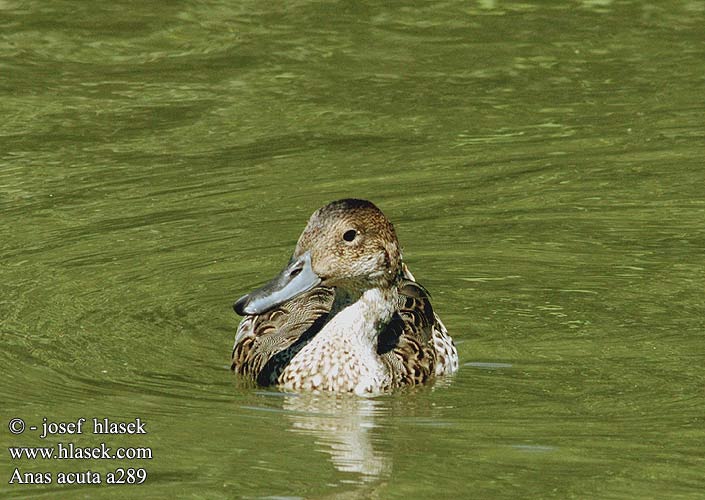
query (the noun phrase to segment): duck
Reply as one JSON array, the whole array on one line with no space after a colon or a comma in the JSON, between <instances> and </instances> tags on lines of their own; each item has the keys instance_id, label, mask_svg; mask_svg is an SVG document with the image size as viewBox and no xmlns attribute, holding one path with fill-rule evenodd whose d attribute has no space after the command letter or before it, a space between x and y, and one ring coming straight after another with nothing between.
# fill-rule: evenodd
<instances>
[{"instance_id":1,"label":"duck","mask_svg":"<svg viewBox=\"0 0 705 500\"><path fill-rule=\"evenodd\" d=\"M331 202L313 213L298 240L291 259L279 274L263 286L239 298L233 305L234 311L243 317L238 326L231 358L231 368L233 372L262 386L274 386L285 391L301 391L351 393L362 395L385 393L401 387L425 384L436 378L454 373L458 368L458 354L453 340L432 306L429 292L415 279L404 262L394 227L381 210L370 201L350 198Z\"/></svg>"}]
</instances>

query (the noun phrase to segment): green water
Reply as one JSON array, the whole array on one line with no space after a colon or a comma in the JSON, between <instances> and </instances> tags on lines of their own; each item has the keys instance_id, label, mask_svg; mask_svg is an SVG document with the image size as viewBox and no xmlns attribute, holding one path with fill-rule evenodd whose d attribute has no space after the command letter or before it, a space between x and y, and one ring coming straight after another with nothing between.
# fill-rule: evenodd
<instances>
[{"instance_id":1,"label":"green water","mask_svg":"<svg viewBox=\"0 0 705 500\"><path fill-rule=\"evenodd\" d=\"M705 498L705 3L696 1L263 2L255 1L105 2L0 0L0 497L60 498ZM448 384L369 399L284 394L239 383L227 368L237 320L230 307L234 299L270 278L286 261L310 213L330 200L350 196L371 199L394 221L411 271L433 294L434 305L457 342L462 368ZM10 434L7 423L14 417L40 427L43 416L54 422L98 418L146 422L147 434L126 436ZM11 460L8 446L54 446L61 442L78 446L143 447L154 452L151 460ZM105 475L119 467L143 468L149 473L143 485L57 485L58 472L90 470ZM52 473L50 485L9 484L14 470Z\"/></svg>"}]
</instances>

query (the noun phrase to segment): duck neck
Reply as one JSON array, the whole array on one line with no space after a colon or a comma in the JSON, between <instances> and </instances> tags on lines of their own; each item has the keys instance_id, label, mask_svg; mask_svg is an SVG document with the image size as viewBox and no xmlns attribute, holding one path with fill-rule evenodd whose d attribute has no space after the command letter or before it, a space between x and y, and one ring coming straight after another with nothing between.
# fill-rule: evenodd
<instances>
[{"instance_id":1,"label":"duck neck","mask_svg":"<svg viewBox=\"0 0 705 500\"><path fill-rule=\"evenodd\" d=\"M362 292L355 290L350 290L343 288L335 288L335 295L331 311L331 318L338 314L341 311L358 301L362 296L364 292Z\"/></svg>"},{"instance_id":2,"label":"duck neck","mask_svg":"<svg viewBox=\"0 0 705 500\"><path fill-rule=\"evenodd\" d=\"M381 330L391 319L396 307L398 296L396 287L389 288L371 288L363 291L349 290L342 288L336 288L336 293L330 316L329 325L337 327L327 329L328 331L344 333L365 341L376 349L378 335Z\"/></svg>"}]
</instances>

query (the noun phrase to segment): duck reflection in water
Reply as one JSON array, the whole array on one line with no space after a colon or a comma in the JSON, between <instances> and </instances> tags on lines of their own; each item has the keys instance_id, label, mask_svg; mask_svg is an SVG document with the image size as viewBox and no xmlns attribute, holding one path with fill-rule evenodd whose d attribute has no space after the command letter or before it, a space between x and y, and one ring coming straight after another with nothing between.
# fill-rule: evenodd
<instances>
[{"instance_id":1,"label":"duck reflection in water","mask_svg":"<svg viewBox=\"0 0 705 500\"><path fill-rule=\"evenodd\" d=\"M287 418L291 423L291 431L313 437L318 451L328 454L333 465L340 472L356 474L357 478L349 477L342 482L366 484L387 477L391 472L391 457L373 446L373 431L377 426L374 419L385 409L381 402L373 398L361 398L346 394L324 393L301 393L286 395L283 406Z\"/></svg>"}]
</instances>

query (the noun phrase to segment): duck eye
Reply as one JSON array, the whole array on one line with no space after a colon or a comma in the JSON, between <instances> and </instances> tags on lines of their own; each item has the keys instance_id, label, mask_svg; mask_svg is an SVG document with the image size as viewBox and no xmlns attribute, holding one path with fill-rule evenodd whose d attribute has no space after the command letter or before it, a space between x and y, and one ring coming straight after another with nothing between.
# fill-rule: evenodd
<instances>
[{"instance_id":1,"label":"duck eye","mask_svg":"<svg viewBox=\"0 0 705 500\"><path fill-rule=\"evenodd\" d=\"M350 229L343 234L343 239L348 242L352 242L355 238L357 234L357 231L353 229Z\"/></svg>"}]
</instances>

